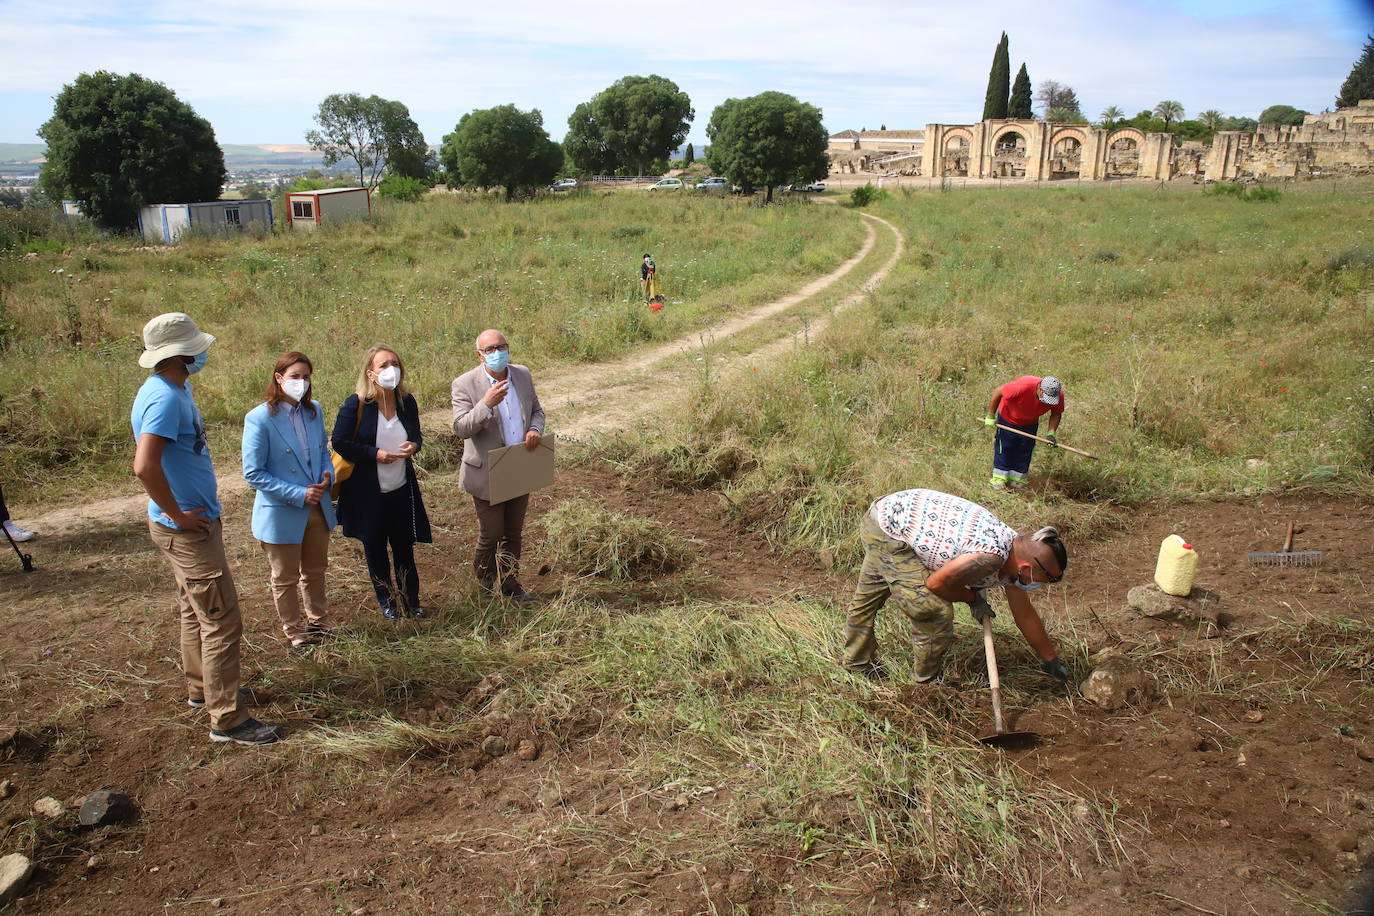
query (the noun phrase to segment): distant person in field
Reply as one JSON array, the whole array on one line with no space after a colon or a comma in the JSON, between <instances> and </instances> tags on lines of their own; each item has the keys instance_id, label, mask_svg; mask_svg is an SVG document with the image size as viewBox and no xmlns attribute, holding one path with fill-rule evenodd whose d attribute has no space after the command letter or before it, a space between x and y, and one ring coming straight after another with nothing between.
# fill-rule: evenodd
<instances>
[{"instance_id":1,"label":"distant person in field","mask_svg":"<svg viewBox=\"0 0 1374 916\"><path fill-rule=\"evenodd\" d=\"M656 272L656 265L651 255L646 252L641 263L641 280L644 297L651 310L659 312L662 308L664 299Z\"/></svg>"},{"instance_id":2,"label":"distant person in field","mask_svg":"<svg viewBox=\"0 0 1374 916\"><path fill-rule=\"evenodd\" d=\"M292 350L277 359L262 402L245 416L242 444L243 476L255 490L251 529L267 554L273 599L284 635L293 649L313 647L331 633L325 583L331 532L337 521L330 494L333 467L320 404L312 398L313 364L305 354Z\"/></svg>"},{"instance_id":3,"label":"distant person in field","mask_svg":"<svg viewBox=\"0 0 1374 916\"><path fill-rule=\"evenodd\" d=\"M1017 627L1042 660L1042 670L1064 683L1069 676L1029 597L1029 592L1061 579L1067 566L1067 552L1055 528L1045 527L1028 536L1019 534L983 507L958 497L929 489L913 489L890 494L872 503L859 528L865 554L857 587L850 604L845 634L843 664L851 671L878 679L886 675L876 658L877 640L873 632L878 612L890 598L910 622L917 683L934 681L953 642L953 603L966 602L976 622L995 615L984 594L989 589L1001 586Z\"/></svg>"},{"instance_id":4,"label":"distant person in field","mask_svg":"<svg viewBox=\"0 0 1374 916\"><path fill-rule=\"evenodd\" d=\"M990 482L994 489L1019 489L1025 486L1036 440L996 427L999 423L1032 435L1037 434L1041 415L1049 413L1049 430L1046 437L1052 446L1057 445L1057 433L1065 406L1062 383L1052 376L1038 377L1029 375L1020 377L999 387L992 395L984 422L987 427L994 429L993 471Z\"/></svg>"},{"instance_id":5,"label":"distant person in field","mask_svg":"<svg viewBox=\"0 0 1374 916\"><path fill-rule=\"evenodd\" d=\"M332 448L355 466L351 474L340 486L337 512L345 535L360 540L382 616L389 620L428 616L420 600L420 580L414 556L414 543L432 543L431 530L412 461L422 446L420 415L415 397L406 391L403 362L393 348L373 346L365 356L355 392L340 406L332 434Z\"/></svg>"},{"instance_id":6,"label":"distant person in field","mask_svg":"<svg viewBox=\"0 0 1374 916\"><path fill-rule=\"evenodd\" d=\"M192 319L183 313L167 313L150 320L143 329L144 346L138 365L154 371L137 392L130 417L136 443L133 470L150 498L147 509L150 537L172 567L178 592L182 663L188 686L188 704L209 712L211 741L253 746L278 741L279 728L258 722L245 709L250 693L240 689L240 649L242 625L238 596L225 553L216 480L201 414L193 397L189 377L204 369L214 337L200 331Z\"/></svg>"},{"instance_id":7,"label":"distant person in field","mask_svg":"<svg viewBox=\"0 0 1374 916\"><path fill-rule=\"evenodd\" d=\"M479 526L473 561L475 575L483 589L523 603L533 600L518 579L524 521L529 501L529 494L494 504L490 502L488 454L493 450L522 443L530 452L540 446L546 419L527 366L510 363L510 347L503 332L490 328L477 336L475 343L476 366L454 380L451 389L454 434L465 440L459 482L461 488L472 495Z\"/></svg>"},{"instance_id":8,"label":"distant person in field","mask_svg":"<svg viewBox=\"0 0 1374 916\"><path fill-rule=\"evenodd\" d=\"M26 529L20 526L12 520L4 500L2 487L0 490L0 524L11 539L16 542L24 542L30 540L35 536L35 532Z\"/></svg>"}]
</instances>

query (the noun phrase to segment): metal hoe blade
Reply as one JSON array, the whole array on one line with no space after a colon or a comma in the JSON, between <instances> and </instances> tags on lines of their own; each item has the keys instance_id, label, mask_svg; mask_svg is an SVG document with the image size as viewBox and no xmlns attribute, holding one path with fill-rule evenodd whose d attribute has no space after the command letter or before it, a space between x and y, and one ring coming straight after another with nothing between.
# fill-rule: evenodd
<instances>
[{"instance_id":1,"label":"metal hoe blade","mask_svg":"<svg viewBox=\"0 0 1374 916\"><path fill-rule=\"evenodd\" d=\"M990 617L984 617L983 622L983 629L985 653L990 683L995 729L993 733L979 736L977 740L985 745L1005 750L1027 750L1040 744L1041 738L1037 733L1025 731L1008 731L1005 726L1002 710L1000 681L993 642Z\"/></svg>"}]
</instances>

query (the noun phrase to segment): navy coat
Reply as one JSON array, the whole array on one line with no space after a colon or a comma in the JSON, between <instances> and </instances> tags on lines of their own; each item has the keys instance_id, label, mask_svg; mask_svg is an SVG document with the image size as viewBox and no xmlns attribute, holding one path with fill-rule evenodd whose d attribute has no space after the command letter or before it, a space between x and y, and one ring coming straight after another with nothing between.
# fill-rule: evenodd
<instances>
[{"instance_id":1,"label":"navy coat","mask_svg":"<svg viewBox=\"0 0 1374 916\"><path fill-rule=\"evenodd\" d=\"M331 439L332 448L355 465L351 475L341 484L337 512L344 534L362 541L375 543L385 539L386 533L381 523L381 492L377 474L376 439L379 410L375 400L363 404L359 420L359 398L355 393L347 398L338 412ZM412 460L406 457L406 483L400 492L407 493L411 501L413 542L432 543L431 529L418 486ZM408 440L415 443L417 453L423 444L418 407L413 396L408 394L398 404L398 412Z\"/></svg>"}]
</instances>

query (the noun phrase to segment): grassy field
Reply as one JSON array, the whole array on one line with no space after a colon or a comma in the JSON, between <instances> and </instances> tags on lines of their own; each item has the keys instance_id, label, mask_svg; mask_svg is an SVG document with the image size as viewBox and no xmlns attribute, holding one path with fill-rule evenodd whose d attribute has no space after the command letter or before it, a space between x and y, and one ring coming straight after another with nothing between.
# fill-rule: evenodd
<instances>
[{"instance_id":1,"label":"grassy field","mask_svg":"<svg viewBox=\"0 0 1374 916\"><path fill-rule=\"evenodd\" d=\"M1119 522L1118 507L1243 496L1303 486L1366 496L1374 491L1374 252L1366 196L1289 193L1277 201L1254 202L1184 190L1098 189L923 191L899 193L873 208L907 233L908 257L866 305L850 313L819 342L778 365L726 383L708 379L687 414L658 441L633 443L643 461L688 482L711 478L722 461L733 469L725 485L741 522L790 546L855 551L854 522L871 498L906 487L927 486L987 500L1017 525L1048 517L1075 534L1089 534ZM1050 473L1029 499L993 494L987 487L992 447L981 420L994 387L1021 374L1056 375L1066 384L1068 406L1060 438L1104 457L1095 462L1040 447L1032 471Z\"/></svg>"},{"instance_id":2,"label":"grassy field","mask_svg":"<svg viewBox=\"0 0 1374 916\"><path fill-rule=\"evenodd\" d=\"M159 312L185 310L220 340L196 394L213 436L236 446L241 417L259 398L277 354L299 348L316 362L316 392L329 414L352 391L366 347L382 341L398 348L407 364L410 385L426 408L447 404L449 381L472 363L471 340L489 325L510 329L514 360L547 368L565 363L594 361L674 337L790 291L852 255L864 234L858 220L837 208L802 204L764 209L736 199L657 198L628 192L541 199L517 206L465 195L434 195L413 206L377 201L374 218L318 232L188 240L172 248L150 248L119 241L76 247L25 261L15 252L0 259L0 376L6 379L0 404L0 478L17 501L38 486L80 490L128 459L128 406L145 373L135 363L142 323ZM638 264L644 251L655 254L669 303L659 314L647 311L638 292Z\"/></svg>"}]
</instances>

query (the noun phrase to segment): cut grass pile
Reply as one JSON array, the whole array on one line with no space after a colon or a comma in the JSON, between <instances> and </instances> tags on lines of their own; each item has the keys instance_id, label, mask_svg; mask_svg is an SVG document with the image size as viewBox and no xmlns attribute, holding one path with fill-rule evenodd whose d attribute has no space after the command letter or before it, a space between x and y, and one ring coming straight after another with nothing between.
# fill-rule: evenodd
<instances>
[{"instance_id":1,"label":"cut grass pile","mask_svg":"<svg viewBox=\"0 0 1374 916\"><path fill-rule=\"evenodd\" d=\"M696 551L692 544L659 521L618 512L588 499L571 499L561 503L541 519L544 548L552 566L582 576L596 576L616 581L642 580L683 569L692 564Z\"/></svg>"},{"instance_id":2,"label":"cut grass pile","mask_svg":"<svg viewBox=\"0 0 1374 916\"><path fill-rule=\"evenodd\" d=\"M511 338L514 360L548 371L559 364L598 361L714 323L734 311L772 300L838 265L858 248L865 231L851 213L802 201L763 209L734 198L656 197L626 193L538 199L515 205L467 195L433 195L413 205L377 201L373 218L317 231L231 238L189 238L176 246L144 248L128 240L114 240L25 260L12 253L0 257L0 375L9 380L0 403L0 478L16 501L37 489L79 488L124 472L129 450L128 409L146 372L135 365L143 322L160 312L184 310L218 338L208 368L193 384L220 462L236 451L242 416L259 401L277 355L298 348L315 360L315 390L331 424L336 408L355 387L363 352L375 342L396 347L406 362L408 383L426 409L447 405L450 380L475 363L471 342L484 327L501 326ZM669 302L661 313L647 311L638 292L638 266L645 251L655 254Z\"/></svg>"}]
</instances>

